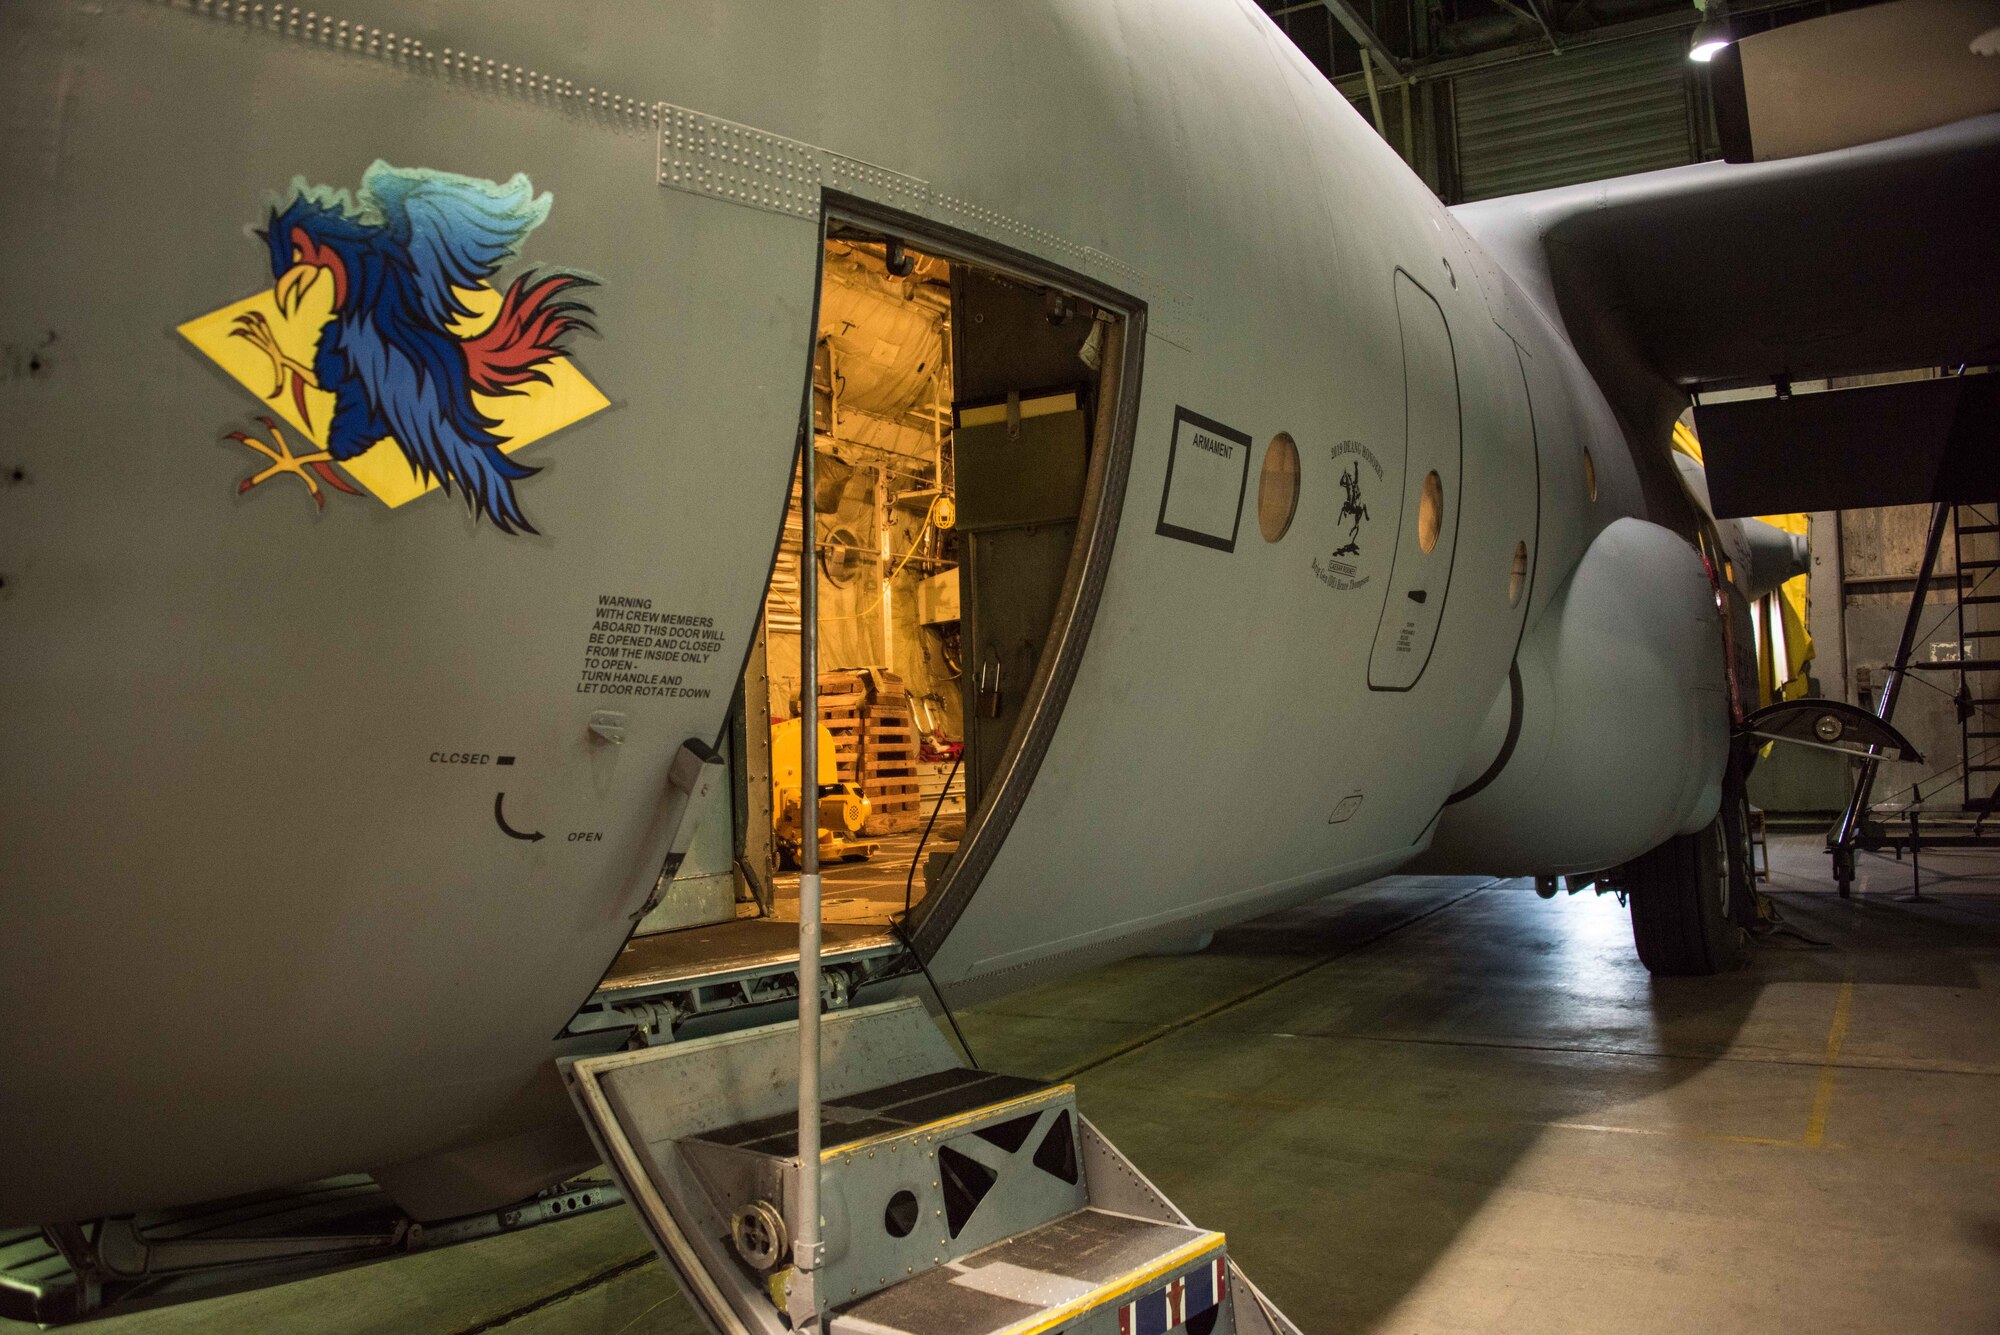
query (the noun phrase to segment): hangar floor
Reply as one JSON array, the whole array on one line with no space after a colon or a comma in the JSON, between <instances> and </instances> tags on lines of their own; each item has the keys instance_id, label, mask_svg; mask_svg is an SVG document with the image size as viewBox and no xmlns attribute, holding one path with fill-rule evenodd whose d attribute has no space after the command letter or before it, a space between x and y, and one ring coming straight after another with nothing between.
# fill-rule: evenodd
<instances>
[{"instance_id":1,"label":"hangar floor","mask_svg":"<svg viewBox=\"0 0 2000 1335\"><path fill-rule=\"evenodd\" d=\"M1864 858L1863 895L1849 904L1834 897L1815 838L1774 838L1775 896L1789 925L1733 977L1652 983L1635 963L1625 912L1609 899L1546 903L1524 882L1399 877L1224 933L1202 955L1130 961L1085 978L1011 998L961 1017L983 1063L1028 1074L1075 1076L1085 1110L1197 1220L1225 1231L1245 1268L1305 1331L1994 1331L2000 1314L2000 859L1962 853L1925 859L1926 904L1907 904L1908 865ZM622 1208L501 1238L266 1291L100 1323L102 1335L235 1331L559 1335L697 1331L698 1326Z\"/></svg>"}]
</instances>

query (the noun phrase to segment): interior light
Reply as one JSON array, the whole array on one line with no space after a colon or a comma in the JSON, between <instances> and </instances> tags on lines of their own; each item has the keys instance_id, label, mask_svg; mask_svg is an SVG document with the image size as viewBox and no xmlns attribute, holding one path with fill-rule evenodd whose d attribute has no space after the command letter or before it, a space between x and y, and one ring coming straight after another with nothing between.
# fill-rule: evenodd
<instances>
[{"instance_id":1,"label":"interior light","mask_svg":"<svg viewBox=\"0 0 2000 1335\"><path fill-rule=\"evenodd\" d=\"M1688 57L1693 61L1703 63L1709 62L1723 49L1731 43L1727 37L1701 37L1697 39L1691 46Z\"/></svg>"}]
</instances>

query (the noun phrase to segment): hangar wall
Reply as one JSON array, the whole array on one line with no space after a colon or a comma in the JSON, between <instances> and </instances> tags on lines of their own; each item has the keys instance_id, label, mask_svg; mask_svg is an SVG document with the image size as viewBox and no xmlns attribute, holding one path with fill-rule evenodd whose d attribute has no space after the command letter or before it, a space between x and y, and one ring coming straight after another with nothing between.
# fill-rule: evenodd
<instances>
[{"instance_id":1,"label":"hangar wall","mask_svg":"<svg viewBox=\"0 0 2000 1335\"><path fill-rule=\"evenodd\" d=\"M1926 505L1816 513L1811 534L1816 572L1825 567L1807 619L1820 652L1812 673L1817 693L1872 709L1879 697L1895 656L1922 558L1931 509ZM1958 714L1956 672L1913 672L1896 708L1894 723L1925 755L1923 764L1884 763L1875 790L1875 801L1940 813L1959 810L1969 790L1962 780L1964 766L1993 763L1996 753L1991 741L1975 734L2000 730L1991 705L1981 703L1983 674L1968 673L1965 731ZM1977 535L1966 537L1968 565L1961 571L1950 533L1941 548L1911 657L1918 663L1951 664L1961 655L1959 598L1991 594L1989 552L1973 548ZM1846 762L1801 751L1765 762L1753 782L1753 799L1770 811L1823 813L1836 809L1847 797ZM1967 603L1963 611L1969 631L1993 630L1990 604ZM1984 771L1974 769L1970 791L1976 798L1993 788Z\"/></svg>"},{"instance_id":2,"label":"hangar wall","mask_svg":"<svg viewBox=\"0 0 2000 1335\"><path fill-rule=\"evenodd\" d=\"M1678 31L1671 31L1590 47L1550 62L1525 62L1469 73L1452 81L1459 199L1467 201L1514 194L1689 163L1705 157L1703 137L1704 106L1698 68L1686 59L1686 41Z\"/></svg>"},{"instance_id":3,"label":"hangar wall","mask_svg":"<svg viewBox=\"0 0 2000 1335\"><path fill-rule=\"evenodd\" d=\"M1702 16L1687 0L1584 0L1574 5L1496 3L1492 0L1342 0L1363 37L1324 0L1256 0L1310 63L1326 75L1447 204L1642 172L1720 157L1705 69L1685 59L1689 33ZM1854 7L1866 0L1745 0L1730 6L1731 21L1748 32Z\"/></svg>"}]
</instances>

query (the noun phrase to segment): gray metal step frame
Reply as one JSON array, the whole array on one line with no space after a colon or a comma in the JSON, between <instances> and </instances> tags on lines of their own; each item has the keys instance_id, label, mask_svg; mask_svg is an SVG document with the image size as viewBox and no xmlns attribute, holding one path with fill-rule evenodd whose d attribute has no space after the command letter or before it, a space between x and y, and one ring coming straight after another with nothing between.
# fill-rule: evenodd
<instances>
[{"instance_id":1,"label":"gray metal step frame","mask_svg":"<svg viewBox=\"0 0 2000 1335\"><path fill-rule=\"evenodd\" d=\"M1193 1224L1075 1109L1075 1088L965 1070L917 997L826 1014L821 1030L823 1108L822 1203L827 1249L818 1277L829 1335L906 1331L913 1311L925 1313L922 1329L994 1335L1117 1335L1120 1317L1157 1319L1165 1292L1180 1300L1215 1293L1207 1267L1227 1267L1221 1298L1188 1328L1224 1335L1300 1335L1227 1258L1224 1239ZM690 1300L719 1335L781 1335L787 1275L783 1221L776 1221L777 1246L754 1250L761 1272L744 1263L731 1241L731 1223L755 1198L794 1216L799 1169L796 1139L784 1125L797 1106L797 1023L788 1022L629 1052L567 1059L559 1064L592 1138ZM1102 1237L1124 1260L1064 1274L1069 1235ZM975 1178L977 1197L950 1219L954 1171ZM880 1203L905 1197L903 1216L892 1216Z\"/></svg>"},{"instance_id":2,"label":"gray metal step frame","mask_svg":"<svg viewBox=\"0 0 2000 1335\"><path fill-rule=\"evenodd\" d=\"M559 1062L573 1097L605 1162L626 1191L657 1249L675 1272L689 1300L721 1335L779 1335L786 1329L765 1287L753 1281L729 1250L729 1223L710 1204L708 1194L680 1140L797 1108L797 1022L786 1022L659 1047ZM828 1100L955 1067L958 1059L917 998L829 1013L821 1021L822 1093Z\"/></svg>"},{"instance_id":3,"label":"gray metal step frame","mask_svg":"<svg viewBox=\"0 0 2000 1335\"><path fill-rule=\"evenodd\" d=\"M1087 1117L1080 1116L1082 1157L1093 1206L1138 1217L1194 1227L1193 1221L1144 1175ZM1302 1335L1301 1331L1247 1278L1232 1257L1227 1262L1236 1335Z\"/></svg>"}]
</instances>

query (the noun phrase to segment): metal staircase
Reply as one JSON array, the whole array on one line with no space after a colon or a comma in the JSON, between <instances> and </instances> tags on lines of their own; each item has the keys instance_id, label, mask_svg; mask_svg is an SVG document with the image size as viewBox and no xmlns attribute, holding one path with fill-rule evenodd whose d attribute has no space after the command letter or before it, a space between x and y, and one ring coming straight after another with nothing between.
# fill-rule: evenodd
<instances>
[{"instance_id":1,"label":"metal staircase","mask_svg":"<svg viewBox=\"0 0 2000 1335\"><path fill-rule=\"evenodd\" d=\"M2000 503L1953 507L1954 547L1961 592L1956 608L1959 645L1956 711L1961 733L1962 779L1962 810L1977 814L1976 833L1994 811L2000 792L2000 578Z\"/></svg>"},{"instance_id":2,"label":"metal staircase","mask_svg":"<svg viewBox=\"0 0 2000 1335\"><path fill-rule=\"evenodd\" d=\"M809 1283L801 1283L794 1244L806 1167L799 1144L796 1022L565 1063L574 1098L659 1249L714 1329L734 1335L816 1329L830 1335L1285 1335L1296 1330L1234 1269L1222 1234L1194 1226L1078 1113L1075 1088L965 1068L915 997L831 1014L821 1020L819 1194L822 1250Z\"/></svg>"},{"instance_id":3,"label":"metal staircase","mask_svg":"<svg viewBox=\"0 0 2000 1335\"><path fill-rule=\"evenodd\" d=\"M1984 828L2000 803L2000 642L2000 523L2000 503L1954 504L1939 502L1933 508L1931 523L1896 654L1873 712L1885 725L1891 722L1903 686L1912 672L1955 676L1954 700L1960 732L1961 812L1949 815L1926 808L1922 781L1911 786L1912 800L1892 813L1896 829L1877 817L1872 798L1882 752L1871 748L1858 765L1846 808L1828 834L1827 845L1840 895L1850 897L1856 874L1856 851L1891 849L1910 852L1911 899L1921 899L1921 856L1923 849L1990 847L2000 843L2000 834ZM1932 626L1955 614L1958 638L1954 657L1918 660L1913 655L1947 526L1951 529L1955 566L1950 577L1956 600Z\"/></svg>"}]
</instances>

